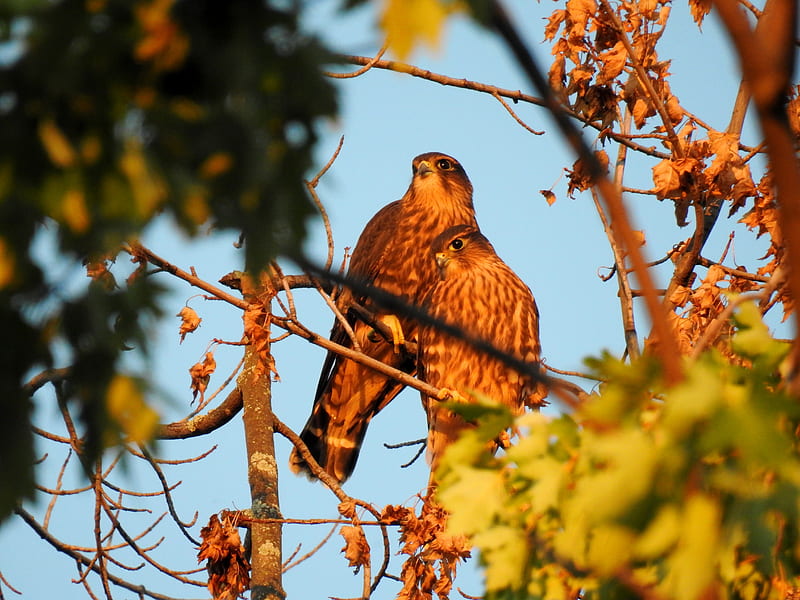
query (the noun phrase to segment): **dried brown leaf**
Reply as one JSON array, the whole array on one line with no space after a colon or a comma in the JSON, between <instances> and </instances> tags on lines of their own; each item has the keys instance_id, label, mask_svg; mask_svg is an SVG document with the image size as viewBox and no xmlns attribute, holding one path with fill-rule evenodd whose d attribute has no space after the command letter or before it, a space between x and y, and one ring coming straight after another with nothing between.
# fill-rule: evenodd
<instances>
[{"instance_id":1,"label":"dried brown leaf","mask_svg":"<svg viewBox=\"0 0 800 600\"><path fill-rule=\"evenodd\" d=\"M233 600L245 592L250 587L250 566L245 555L245 550L243 546L234 521L229 515L224 515L221 520L217 515L212 515L207 526L201 529L202 542L198 552L198 562L205 560L208 574L208 588L214 600Z\"/></svg>"},{"instance_id":2,"label":"dried brown leaf","mask_svg":"<svg viewBox=\"0 0 800 600\"><path fill-rule=\"evenodd\" d=\"M115 278L109 269L109 265L113 260L106 256L93 259L88 259L84 261L87 276L101 285L104 289L109 291L115 289L117 286Z\"/></svg>"},{"instance_id":3,"label":"dried brown leaf","mask_svg":"<svg viewBox=\"0 0 800 600\"><path fill-rule=\"evenodd\" d=\"M199 393L200 396L201 403L204 397L204 393L207 387L211 374L216 370L216 363L212 352L207 352L204 357L203 361L195 364L189 369L191 380L190 389L192 390L193 402Z\"/></svg>"},{"instance_id":4,"label":"dried brown leaf","mask_svg":"<svg viewBox=\"0 0 800 600\"><path fill-rule=\"evenodd\" d=\"M194 332L199 326L202 320L194 310L188 306L184 306L176 316L181 317L181 323L179 331L181 344L184 340L185 336L189 333Z\"/></svg>"},{"instance_id":5,"label":"dried brown leaf","mask_svg":"<svg viewBox=\"0 0 800 600\"><path fill-rule=\"evenodd\" d=\"M341 502L338 506L338 512L343 516L348 519L352 519L356 517L356 506L355 502L351 500Z\"/></svg>"},{"instance_id":6,"label":"dried brown leaf","mask_svg":"<svg viewBox=\"0 0 800 600\"><path fill-rule=\"evenodd\" d=\"M544 198L549 205L553 205L556 201L556 196L552 190L539 190L539 192Z\"/></svg>"},{"instance_id":7,"label":"dried brown leaf","mask_svg":"<svg viewBox=\"0 0 800 600\"><path fill-rule=\"evenodd\" d=\"M701 28L704 19L711 9L712 1L710 0L689 0L690 11L695 22Z\"/></svg>"},{"instance_id":8,"label":"dried brown leaf","mask_svg":"<svg viewBox=\"0 0 800 600\"><path fill-rule=\"evenodd\" d=\"M566 17L566 11L562 9L557 9L547 19L547 23L544 30L544 40L550 41L554 39Z\"/></svg>"},{"instance_id":9,"label":"dried brown leaf","mask_svg":"<svg viewBox=\"0 0 800 600\"><path fill-rule=\"evenodd\" d=\"M597 77L596 82L599 85L613 82L622 72L626 63L628 54L626 49L622 41L618 41L612 48L600 54L599 59L602 65L600 72Z\"/></svg>"},{"instance_id":10,"label":"dried brown leaf","mask_svg":"<svg viewBox=\"0 0 800 600\"><path fill-rule=\"evenodd\" d=\"M341 526L340 533L345 541L345 545L342 549L350 566L355 568L356 572L363 566L368 565L370 560L370 549L362 528L355 526Z\"/></svg>"}]
</instances>

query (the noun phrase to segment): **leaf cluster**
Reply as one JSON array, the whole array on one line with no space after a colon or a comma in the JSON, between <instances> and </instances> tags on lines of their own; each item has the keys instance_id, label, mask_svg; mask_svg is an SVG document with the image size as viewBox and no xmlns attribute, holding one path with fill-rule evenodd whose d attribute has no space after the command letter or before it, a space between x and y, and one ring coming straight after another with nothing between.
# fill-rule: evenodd
<instances>
[{"instance_id":1,"label":"leaf cluster","mask_svg":"<svg viewBox=\"0 0 800 600\"><path fill-rule=\"evenodd\" d=\"M318 67L331 57L317 40L301 32L296 9L291 3L236 0L230 2L158 0L64 0L57 2L5 3L0 10L0 185L0 329L15 342L4 346L0 409L4 413L0 433L0 519L32 485L33 444L30 429L31 402L21 384L33 369L54 364L53 343L66 341L63 359L74 367L66 397L75 398L83 405L88 447L98 449L107 414L103 403L122 351L134 345L146 350L146 320L159 316L160 287L143 276L120 291L106 266L124 242L132 241L156 216L168 214L191 236L203 226L241 230L246 238L246 264L255 269L280 251L291 252L303 239L306 219L314 209L303 184L316 138L316 122L336 112L335 92ZM34 242L43 236L54 238L67 267L84 260L95 283L68 296L51 278L56 265L38 264L33 255Z\"/></svg>"},{"instance_id":2,"label":"leaf cluster","mask_svg":"<svg viewBox=\"0 0 800 600\"><path fill-rule=\"evenodd\" d=\"M536 412L515 419L522 438L502 456L494 457L486 449L486 441L465 435L446 455L439 499L451 514L449 525L454 532L468 534L480 551L489 598L614 598L641 597L689 599L704 597L733 598L783 598L800 566L799 524L800 469L794 433L800 420L800 408L780 385L789 345L772 339L755 305L741 305L731 346L740 360L733 361L712 349L687 367L684 382L664 390L658 368L646 358L629 365L607 356L591 361L592 368L608 382L572 415L552 419Z\"/></svg>"}]
</instances>

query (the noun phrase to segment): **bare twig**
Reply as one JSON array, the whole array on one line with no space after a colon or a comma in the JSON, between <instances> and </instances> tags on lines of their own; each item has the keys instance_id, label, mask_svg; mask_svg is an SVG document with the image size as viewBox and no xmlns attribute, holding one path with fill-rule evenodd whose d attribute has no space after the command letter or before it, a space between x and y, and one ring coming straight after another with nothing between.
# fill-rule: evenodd
<instances>
[{"instance_id":1,"label":"bare twig","mask_svg":"<svg viewBox=\"0 0 800 600\"><path fill-rule=\"evenodd\" d=\"M366 62L363 67L354 72L348 73L338 73L325 71L324 74L329 77L341 79L354 78L359 76L365 73L381 60L381 58L388 48L388 44L384 44L376 55L376 56Z\"/></svg>"},{"instance_id":2,"label":"bare twig","mask_svg":"<svg viewBox=\"0 0 800 600\"><path fill-rule=\"evenodd\" d=\"M495 90L492 94L502 105L517 123L531 133L535 135L543 135L545 131L541 130L536 130L532 128L523 121L500 95Z\"/></svg>"},{"instance_id":3,"label":"bare twig","mask_svg":"<svg viewBox=\"0 0 800 600\"><path fill-rule=\"evenodd\" d=\"M180 519L175 508L171 493L171 490L179 484L170 487L161 468L155 461L150 453L144 445L139 445L139 449L142 454L155 473L161 484L169 512L173 520L183 534L190 542L196 546L200 546L200 542L189 533L187 528L193 526L199 516L197 510L191 522L185 523Z\"/></svg>"},{"instance_id":4,"label":"bare twig","mask_svg":"<svg viewBox=\"0 0 800 600\"><path fill-rule=\"evenodd\" d=\"M312 180L306 182L307 189L321 215L326 234L328 251L326 263L326 270L331 268L334 252L334 242L328 214L316 191L316 188L321 178L331 167L337 158L342 148L345 136L341 136L337 147L333 155ZM385 49L385 46L379 55L380 57Z\"/></svg>"},{"instance_id":5,"label":"bare twig","mask_svg":"<svg viewBox=\"0 0 800 600\"><path fill-rule=\"evenodd\" d=\"M44 540L56 550L69 556L82 565L97 573L99 572L98 566L91 560L79 552L72 550L70 546L54 537L41 526L32 515L19 506L13 511ZM110 582L122 588L127 589L142 596L146 596L158 600L177 600L173 597L164 595L150 590L142 585L132 583L109 572L107 576Z\"/></svg>"},{"instance_id":6,"label":"bare twig","mask_svg":"<svg viewBox=\"0 0 800 600\"><path fill-rule=\"evenodd\" d=\"M286 560L283 566L283 572L286 572L291 569L312 557L315 554L328 542L337 529L339 520L337 521L323 539L313 548L308 552L294 560L294 554ZM349 523L349 521L344 521L342 522Z\"/></svg>"},{"instance_id":7,"label":"bare twig","mask_svg":"<svg viewBox=\"0 0 800 600\"><path fill-rule=\"evenodd\" d=\"M462 78L458 79L436 73L405 63L398 61L379 60L374 63L373 67L407 74L411 76L431 81L442 85L456 87L493 95L498 95L516 102L523 102L540 106L546 106L546 102L542 99L524 93L519 90L511 90ZM567 107L558 106L557 110L565 115L599 131L611 139L621 144L625 144L633 150L652 157L663 159L669 158L669 154L658 151L653 147L641 145L615 132L605 129L601 123L592 121ZM348 55L341 58L354 64L366 64L373 59L365 57Z\"/></svg>"}]
</instances>

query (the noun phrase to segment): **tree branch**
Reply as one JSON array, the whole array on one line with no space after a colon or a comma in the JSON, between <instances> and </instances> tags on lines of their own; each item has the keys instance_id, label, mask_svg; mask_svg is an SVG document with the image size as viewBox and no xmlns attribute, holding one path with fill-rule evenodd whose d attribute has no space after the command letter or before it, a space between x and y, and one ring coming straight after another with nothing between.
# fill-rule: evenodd
<instances>
[{"instance_id":1,"label":"tree branch","mask_svg":"<svg viewBox=\"0 0 800 600\"><path fill-rule=\"evenodd\" d=\"M530 52L500 4L495 0L491 5L491 23L504 40L522 68L540 94L566 141L586 166L606 205L614 232L618 235L625 251L630 256L635 273L644 293L644 297L653 327L654 334L659 343L654 345L654 349L662 364L667 384L673 384L683 379L677 342L667 320L665 311L658 298L654 285L632 228L619 191L606 175L603 167L566 115L552 90L536 64Z\"/></svg>"},{"instance_id":2,"label":"tree branch","mask_svg":"<svg viewBox=\"0 0 800 600\"><path fill-rule=\"evenodd\" d=\"M72 550L65 544L53 536L40 525L33 516L21 507L17 507L14 512L39 535L40 538L48 543L56 550L71 557L78 563L88 568L96 573L100 574L100 567L91 560L80 553ZM164 595L148 590L145 586L134 584L111 573L107 575L109 582L122 588L127 589L141 596L146 596L158 600L177 600L173 597Z\"/></svg>"},{"instance_id":3,"label":"tree branch","mask_svg":"<svg viewBox=\"0 0 800 600\"><path fill-rule=\"evenodd\" d=\"M520 102L546 107L546 103L543 99L523 93L518 90L511 90L483 83L471 81L464 78L459 79L436 73L399 61L379 60L373 63L373 67L405 74L437 83L446 86L461 88L510 99L515 103ZM622 135L604 128L601 123L592 121L567 107L559 105L556 110L575 120L600 132L617 142L643 154L662 159L668 159L671 155L655 150L655 148L641 145ZM359 64L366 65L374 59L361 56L345 55L342 59L353 64Z\"/></svg>"},{"instance_id":4,"label":"tree branch","mask_svg":"<svg viewBox=\"0 0 800 600\"><path fill-rule=\"evenodd\" d=\"M241 391L237 385L220 405L203 414L195 416L187 420L161 425L156 434L156 439L168 440L173 439L183 439L205 435L212 432L226 424L242 409L243 403Z\"/></svg>"}]
</instances>

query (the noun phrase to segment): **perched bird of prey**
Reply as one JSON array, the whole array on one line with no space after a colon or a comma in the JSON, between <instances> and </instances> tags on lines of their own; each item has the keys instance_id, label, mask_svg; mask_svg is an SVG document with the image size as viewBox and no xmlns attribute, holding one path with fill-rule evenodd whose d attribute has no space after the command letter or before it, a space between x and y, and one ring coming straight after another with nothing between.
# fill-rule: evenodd
<instances>
[{"instance_id":1,"label":"perched bird of prey","mask_svg":"<svg viewBox=\"0 0 800 600\"><path fill-rule=\"evenodd\" d=\"M367 224L358 241L351 258L348 275L418 305L438 280L439 274L430 256L430 247L437 233L456 224L467 223L477 230L472 197L472 186L460 163L446 154L432 152L418 155L412 162L412 180L404 196L382 208ZM346 480L352 473L369 421L398 394L404 385L369 368L333 353L328 353L322 370L311 415L300 436L320 465L339 482ZM365 354L410 373L416 371L416 359L399 351L399 339L388 341L377 335L373 328L358 318L353 307L355 302L374 312L380 320L400 326L406 339L416 340L418 323L401 315L394 317L381 311L370 299L344 288L337 300L337 306L352 328L359 346ZM330 339L350 349L355 345L340 322L335 320ZM289 463L294 472L309 471L307 464L297 450L293 450Z\"/></svg>"},{"instance_id":2,"label":"perched bird of prey","mask_svg":"<svg viewBox=\"0 0 800 600\"><path fill-rule=\"evenodd\" d=\"M440 279L425 298L423 305L430 315L472 336L489 343L498 349L537 368L540 361L539 316L534 298L529 288L500 258L487 238L472 223L447 228L432 243L430 261L439 267ZM455 401L468 401L470 394L483 395L505 405L518 414L528 407L543 406L547 390L541 382L478 350L468 342L444 333L432 325L424 325L419 333L420 378L443 391ZM462 418L446 408L438 399L423 397L429 422L428 455L433 473L444 450L468 424Z\"/></svg>"}]
</instances>

